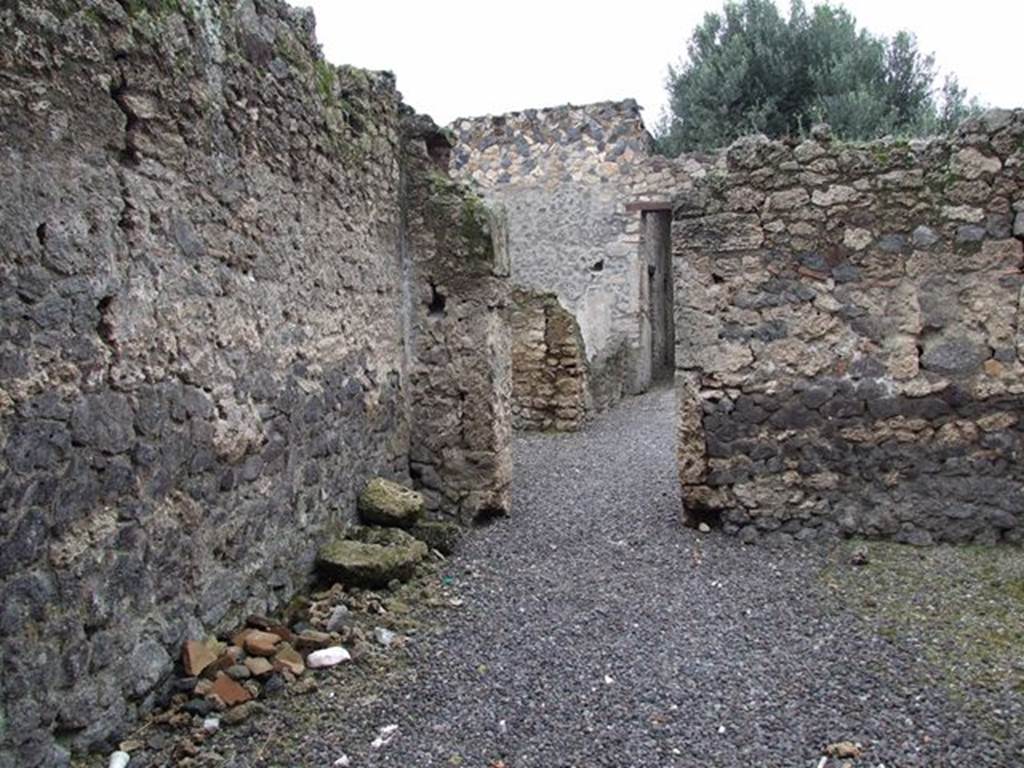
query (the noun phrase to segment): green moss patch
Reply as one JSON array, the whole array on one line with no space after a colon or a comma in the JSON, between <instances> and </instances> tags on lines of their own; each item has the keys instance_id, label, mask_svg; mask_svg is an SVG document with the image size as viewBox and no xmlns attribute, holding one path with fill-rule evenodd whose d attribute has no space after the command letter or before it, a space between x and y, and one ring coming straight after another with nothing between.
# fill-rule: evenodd
<instances>
[{"instance_id":1,"label":"green moss patch","mask_svg":"<svg viewBox=\"0 0 1024 768\"><path fill-rule=\"evenodd\" d=\"M1024 551L1006 547L948 546L920 549L883 542L849 542L835 549L820 578L829 595L873 625L879 634L917 648L930 669L921 674L937 673L939 682L995 737L1002 738L1024 726L998 710L1001 696L1024 693ZM861 566L850 565L851 554L861 547L867 552L868 564Z\"/></svg>"}]
</instances>

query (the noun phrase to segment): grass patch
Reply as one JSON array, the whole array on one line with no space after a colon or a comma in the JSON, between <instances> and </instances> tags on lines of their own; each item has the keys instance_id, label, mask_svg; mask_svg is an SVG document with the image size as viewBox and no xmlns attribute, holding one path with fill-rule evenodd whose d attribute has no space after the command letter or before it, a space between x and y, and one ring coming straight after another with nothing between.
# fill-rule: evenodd
<instances>
[{"instance_id":1,"label":"grass patch","mask_svg":"<svg viewBox=\"0 0 1024 768\"><path fill-rule=\"evenodd\" d=\"M1008 695L1024 694L1024 551L1007 547L947 546L919 549L888 542L847 542L836 548L820 578L829 595L873 625L878 635L915 647L930 668L922 674L937 674L939 683L992 735L1002 739L1024 727L1024 722L1011 721L998 703ZM863 566L850 565L850 555L857 548L866 548L869 562Z\"/></svg>"}]
</instances>

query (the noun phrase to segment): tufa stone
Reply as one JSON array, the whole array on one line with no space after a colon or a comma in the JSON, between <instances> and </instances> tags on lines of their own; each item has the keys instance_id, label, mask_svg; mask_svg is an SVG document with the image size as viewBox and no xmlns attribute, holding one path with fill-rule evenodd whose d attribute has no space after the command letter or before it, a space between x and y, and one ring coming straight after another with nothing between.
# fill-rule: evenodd
<instances>
[{"instance_id":1,"label":"tufa stone","mask_svg":"<svg viewBox=\"0 0 1024 768\"><path fill-rule=\"evenodd\" d=\"M273 658L273 664L275 669L282 670L287 670L296 676L303 674L306 668L302 656L288 643L281 643Z\"/></svg>"},{"instance_id":2,"label":"tufa stone","mask_svg":"<svg viewBox=\"0 0 1024 768\"><path fill-rule=\"evenodd\" d=\"M423 510L424 500L422 495L399 484L382 478L374 478L368 483L359 497L357 505L361 520L366 524L399 527L409 527L415 524Z\"/></svg>"},{"instance_id":3,"label":"tufa stone","mask_svg":"<svg viewBox=\"0 0 1024 768\"><path fill-rule=\"evenodd\" d=\"M244 664L248 669L253 677L263 677L270 674L273 670L273 665L270 661L263 657L255 656L250 656L245 659Z\"/></svg>"},{"instance_id":4,"label":"tufa stone","mask_svg":"<svg viewBox=\"0 0 1024 768\"><path fill-rule=\"evenodd\" d=\"M398 529L364 529L354 534L364 540L339 538L325 544L318 553L317 565L326 576L351 585L378 588L384 588L393 580L406 581L412 577L415 567L426 555L428 551L424 543Z\"/></svg>"}]
</instances>

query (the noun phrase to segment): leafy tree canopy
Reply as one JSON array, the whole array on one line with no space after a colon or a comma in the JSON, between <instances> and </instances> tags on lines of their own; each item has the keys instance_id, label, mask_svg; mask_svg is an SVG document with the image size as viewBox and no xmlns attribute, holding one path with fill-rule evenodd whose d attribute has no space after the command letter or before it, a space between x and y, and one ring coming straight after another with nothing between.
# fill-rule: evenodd
<instances>
[{"instance_id":1,"label":"leafy tree canopy","mask_svg":"<svg viewBox=\"0 0 1024 768\"><path fill-rule=\"evenodd\" d=\"M721 13L708 13L688 44L688 60L676 68L670 66L667 82L671 108L657 131L659 145L666 154L724 146L740 135L759 132L775 137L801 135L816 122L828 122L837 136L852 140L870 139L889 134L920 135L946 131L979 108L951 75L939 89L935 87L936 71L933 56L921 53L914 35L903 31L888 39L858 28L855 18L842 7L820 4L808 11L802 0L793 0L788 20L782 16L772 0L729 0Z\"/></svg>"}]
</instances>

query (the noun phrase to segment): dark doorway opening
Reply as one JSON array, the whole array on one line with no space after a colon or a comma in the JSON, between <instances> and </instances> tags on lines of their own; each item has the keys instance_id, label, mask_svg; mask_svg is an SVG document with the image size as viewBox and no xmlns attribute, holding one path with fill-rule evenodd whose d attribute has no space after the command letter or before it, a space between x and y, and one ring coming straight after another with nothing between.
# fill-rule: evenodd
<instances>
[{"instance_id":1,"label":"dark doorway opening","mask_svg":"<svg viewBox=\"0 0 1024 768\"><path fill-rule=\"evenodd\" d=\"M650 327L649 341L651 379L652 385L672 381L675 365L675 337L671 235L671 209L648 209L642 211L642 253L646 263L647 279L647 316Z\"/></svg>"}]
</instances>

